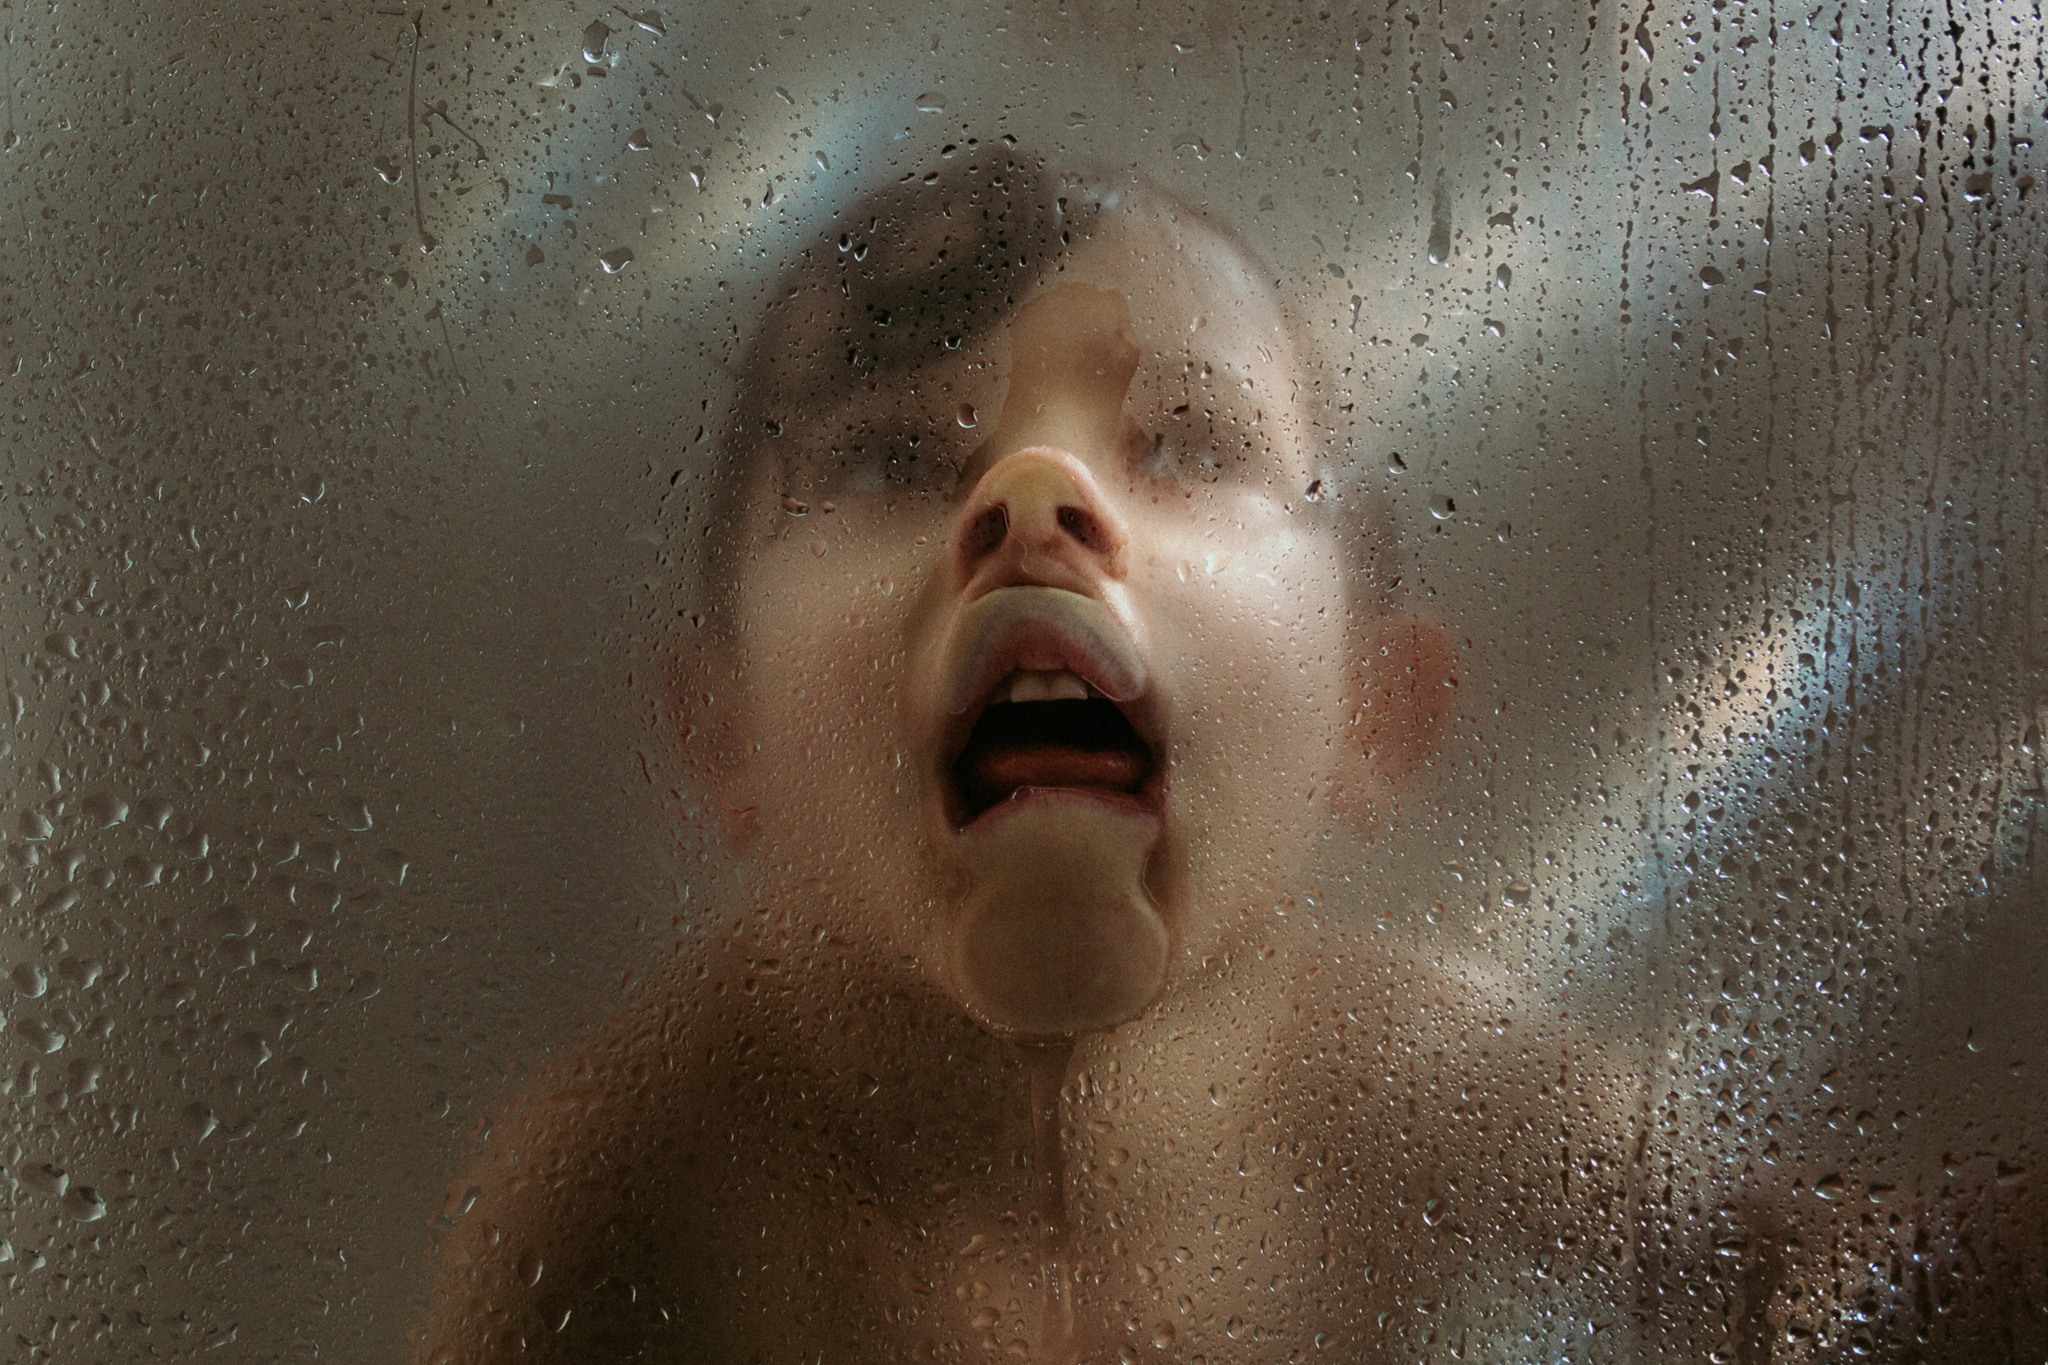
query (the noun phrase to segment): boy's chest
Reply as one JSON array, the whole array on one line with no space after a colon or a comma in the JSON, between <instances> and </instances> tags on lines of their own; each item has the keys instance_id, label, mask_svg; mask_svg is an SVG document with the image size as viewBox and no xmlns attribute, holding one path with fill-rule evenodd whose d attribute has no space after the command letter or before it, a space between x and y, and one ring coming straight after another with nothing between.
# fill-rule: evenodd
<instances>
[{"instance_id":1,"label":"boy's chest","mask_svg":"<svg viewBox=\"0 0 2048 1365\"><path fill-rule=\"evenodd\" d=\"M1125 1347L1149 1359L1254 1359L1273 1349L1349 1340L1385 1288L1370 1247L1366 1186L1323 1105L1290 1114L1254 1090L1243 1113L1201 1091L1199 1108L1179 1094L1114 1086L1085 1075L1069 1092L1062 1125L1065 1200L1050 1210L1042 1198L1027 1105L986 1113L971 1132L936 1120L865 1131L857 1125L795 1151L786 1132L733 1145L722 1167L700 1172L704 1241L690 1290L695 1319L726 1334L726 1359L922 1359L961 1350L1051 1360L1114 1360ZM1047 1235L1047 1213L1066 1224L1064 1240Z\"/></svg>"},{"instance_id":2,"label":"boy's chest","mask_svg":"<svg viewBox=\"0 0 2048 1365\"><path fill-rule=\"evenodd\" d=\"M1260 1344L1308 1345L1362 1316L1373 1282L1365 1258L1320 1208L1303 1210L1294 1187L1239 1180L1219 1198L1204 1192L1183 1202L1143 1192L1086 1209L1065 1246L1054 1246L1023 1199L955 1198L939 1209L908 1209L900 1203L733 1209L716 1235L717 1257L692 1277L693 1317L725 1338L724 1359L924 1360L959 1350L1050 1360L1114 1359L1127 1346L1153 1358L1251 1359Z\"/></svg>"}]
</instances>

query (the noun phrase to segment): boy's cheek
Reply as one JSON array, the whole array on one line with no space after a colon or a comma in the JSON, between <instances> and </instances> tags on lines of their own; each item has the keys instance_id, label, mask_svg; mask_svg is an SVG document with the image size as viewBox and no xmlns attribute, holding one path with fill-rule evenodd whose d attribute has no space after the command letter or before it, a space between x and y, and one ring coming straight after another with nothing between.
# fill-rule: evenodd
<instances>
[{"instance_id":1,"label":"boy's cheek","mask_svg":"<svg viewBox=\"0 0 2048 1365\"><path fill-rule=\"evenodd\" d=\"M749 598L747 676L739 681L750 698L750 782L760 804L764 828L787 830L789 853L798 854L820 829L868 841L897 827L914 839L918 826L903 704L904 629L914 595L903 584L916 567L906 556L879 554L848 537L816 556L806 544L795 557L783 546L768 547Z\"/></svg>"},{"instance_id":2,"label":"boy's cheek","mask_svg":"<svg viewBox=\"0 0 2048 1365\"><path fill-rule=\"evenodd\" d=\"M1326 795L1335 762L1332 737L1341 711L1345 635L1341 595L1335 582L1323 576L1280 575L1283 562L1248 559L1179 585L1159 615L1160 634L1175 643L1170 678L1175 695L1173 816L1187 834L1192 884L1197 887L1235 887L1294 876L1310 842L1329 816ZM1230 913L1219 904L1210 913Z\"/></svg>"}]
</instances>

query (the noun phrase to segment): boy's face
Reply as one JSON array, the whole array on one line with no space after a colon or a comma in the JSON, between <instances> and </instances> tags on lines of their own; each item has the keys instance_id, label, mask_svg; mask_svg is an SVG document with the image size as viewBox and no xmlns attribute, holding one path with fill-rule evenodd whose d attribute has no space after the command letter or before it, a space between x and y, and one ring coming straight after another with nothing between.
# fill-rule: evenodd
<instances>
[{"instance_id":1,"label":"boy's face","mask_svg":"<svg viewBox=\"0 0 2048 1365\"><path fill-rule=\"evenodd\" d=\"M782 463L761 476L750 526L760 537L741 591L746 793L758 810L766 875L825 914L829 933L864 941L940 985L992 1032L1034 1039L1124 1023L1176 985L1225 973L1249 926L1267 915L1321 821L1338 743L1347 642L1338 547L1305 496L1317 476L1296 407L1296 362L1268 294L1212 236L1146 221L1101 233L1001 329L916 372L889 374L846 409L784 432Z\"/></svg>"}]
</instances>

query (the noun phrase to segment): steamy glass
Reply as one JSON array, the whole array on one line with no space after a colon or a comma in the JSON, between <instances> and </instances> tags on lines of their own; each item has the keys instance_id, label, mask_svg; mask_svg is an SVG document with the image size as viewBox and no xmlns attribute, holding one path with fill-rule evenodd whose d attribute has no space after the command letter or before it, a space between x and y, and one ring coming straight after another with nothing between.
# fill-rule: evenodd
<instances>
[{"instance_id":1,"label":"steamy glass","mask_svg":"<svg viewBox=\"0 0 2048 1365\"><path fill-rule=\"evenodd\" d=\"M254 5L0 7L6 694L4 923L8 1330L33 1358L652 1359L1909 1359L1965 1362L2048 1347L2039 1166L2042 444L2042 25L2018 7L1144 8L610 8L478 2L288 16Z\"/></svg>"}]
</instances>

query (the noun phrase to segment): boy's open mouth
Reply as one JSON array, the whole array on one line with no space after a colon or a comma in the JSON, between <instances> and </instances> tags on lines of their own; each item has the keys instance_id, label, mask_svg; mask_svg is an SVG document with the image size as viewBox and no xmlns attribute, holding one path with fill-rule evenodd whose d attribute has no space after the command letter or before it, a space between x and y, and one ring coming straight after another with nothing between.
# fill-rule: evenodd
<instances>
[{"instance_id":1,"label":"boy's open mouth","mask_svg":"<svg viewBox=\"0 0 2048 1365\"><path fill-rule=\"evenodd\" d=\"M1119 804L1147 805L1158 765L1153 751L1121 708L1070 671L1020 671L1000 683L975 722L951 770L956 827L965 827L1001 803L1040 793L1063 792Z\"/></svg>"},{"instance_id":2,"label":"boy's open mouth","mask_svg":"<svg viewBox=\"0 0 2048 1365\"><path fill-rule=\"evenodd\" d=\"M946 711L937 772L948 826L959 834L999 819L1002 812L1047 800L1103 804L1130 813L1163 814L1167 758L1157 692L1130 633L1101 601L1074 592L1035 584L998 588L964 605L948 635L941 662L939 698Z\"/></svg>"}]
</instances>

